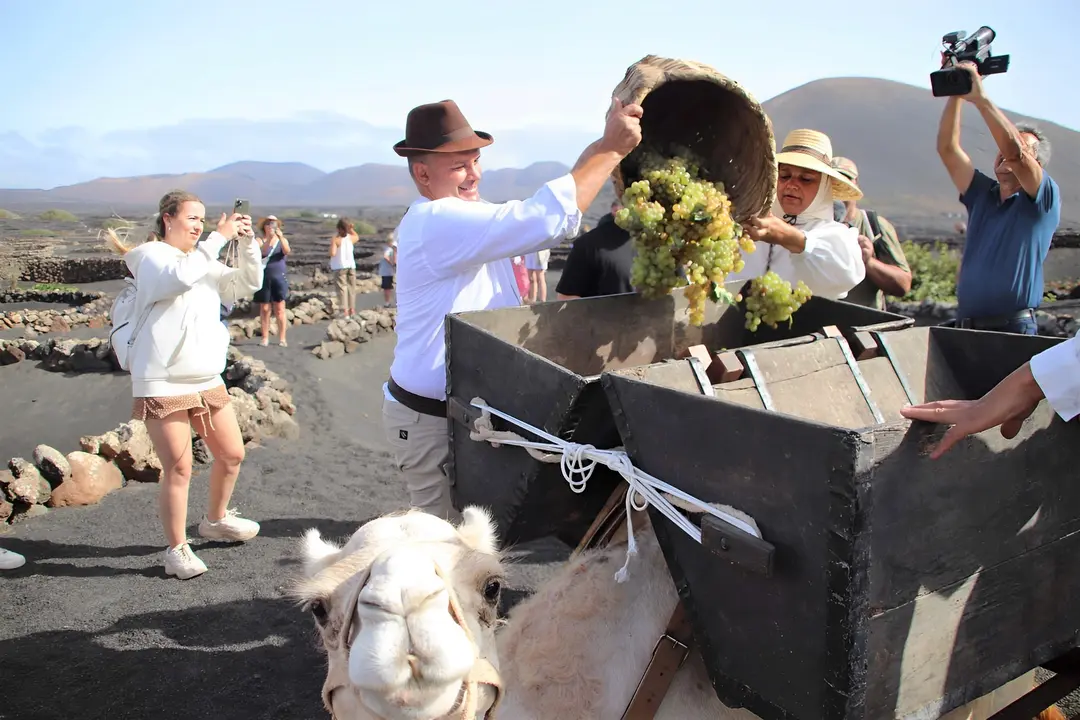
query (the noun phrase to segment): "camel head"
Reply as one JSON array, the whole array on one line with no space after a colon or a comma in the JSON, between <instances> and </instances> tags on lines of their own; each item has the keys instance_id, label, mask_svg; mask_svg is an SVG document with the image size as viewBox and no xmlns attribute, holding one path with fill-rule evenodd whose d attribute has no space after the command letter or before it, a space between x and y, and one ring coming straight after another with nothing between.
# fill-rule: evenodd
<instances>
[{"instance_id":1,"label":"camel head","mask_svg":"<svg viewBox=\"0 0 1080 720\"><path fill-rule=\"evenodd\" d=\"M302 540L303 576L293 585L292 594L312 614L328 658L328 670L322 693L325 706L335 720L481 720L498 704L502 693L495 647L495 630L503 573L493 522L487 511L469 506L457 528L436 516L417 511L383 516L362 525L342 548L322 539L316 529L309 530Z\"/></svg>"}]
</instances>

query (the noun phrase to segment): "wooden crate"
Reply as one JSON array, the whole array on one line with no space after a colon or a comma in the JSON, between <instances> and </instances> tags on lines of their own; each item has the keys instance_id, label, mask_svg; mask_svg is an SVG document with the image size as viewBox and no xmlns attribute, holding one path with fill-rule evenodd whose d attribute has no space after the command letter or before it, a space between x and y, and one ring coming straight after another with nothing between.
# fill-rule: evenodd
<instances>
[{"instance_id":1,"label":"wooden crate","mask_svg":"<svg viewBox=\"0 0 1080 720\"><path fill-rule=\"evenodd\" d=\"M708 303L705 323L700 327L689 326L686 302L681 292L653 301L629 294L449 315L446 322L447 365L451 456L449 471L455 507L481 503L491 509L504 542L517 543L553 535L575 547L622 478L603 467L596 468L585 492L576 495L562 478L559 466L536 461L520 448L495 447L470 439L469 428L477 413L468 406L473 398L480 397L493 406L565 440L607 449L621 444L599 377L607 370L635 367L686 356L691 346L702 344L718 349L821 334L824 325L836 325L852 336L862 328L913 324L911 319L844 302L813 298L795 314L793 326L751 333L744 329L743 309Z\"/></svg>"},{"instance_id":2,"label":"wooden crate","mask_svg":"<svg viewBox=\"0 0 1080 720\"><path fill-rule=\"evenodd\" d=\"M700 546L652 510L653 521L675 581L685 602L716 691L724 703L746 707L767 720L862 720L936 718L1076 646L1080 627L1080 433L1075 422L1062 423L1044 402L1012 441L993 430L964 441L938 461L926 457L946 426L907 422L897 412L906 401L980 397L1027 359L1059 340L999 333L925 327L870 333L877 349L858 361L843 337L829 337L737 352L747 370L741 379L698 389L687 360L604 374L603 381L625 447L637 467L700 498L741 508L756 519L771 550L771 562L708 539Z\"/></svg>"}]
</instances>

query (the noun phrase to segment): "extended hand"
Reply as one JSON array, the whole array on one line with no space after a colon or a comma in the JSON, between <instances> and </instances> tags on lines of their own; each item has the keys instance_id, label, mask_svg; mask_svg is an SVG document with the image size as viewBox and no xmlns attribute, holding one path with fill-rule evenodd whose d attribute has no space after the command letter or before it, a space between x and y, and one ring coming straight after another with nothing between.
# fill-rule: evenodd
<instances>
[{"instance_id":1,"label":"extended hand","mask_svg":"<svg viewBox=\"0 0 1080 720\"><path fill-rule=\"evenodd\" d=\"M639 104L624 105L618 98L613 97L606 118L604 135L601 141L603 148L624 157L630 153L640 142L642 137L641 120L644 111Z\"/></svg>"},{"instance_id":2,"label":"extended hand","mask_svg":"<svg viewBox=\"0 0 1080 720\"><path fill-rule=\"evenodd\" d=\"M744 230L752 240L779 245L795 253L801 252L805 245L805 237L801 231L772 214L762 217L754 217L744 226Z\"/></svg>"},{"instance_id":3,"label":"extended hand","mask_svg":"<svg viewBox=\"0 0 1080 720\"><path fill-rule=\"evenodd\" d=\"M978 400L944 400L905 407L900 410L901 414L908 419L952 425L938 445L933 450L930 457L935 460L940 457L959 441L966 437L1000 425L1003 438L1011 439L1017 435L1025 419L1031 415L1043 397L1043 392L1034 380L1029 364L1025 364L1002 381L982 398Z\"/></svg>"}]
</instances>

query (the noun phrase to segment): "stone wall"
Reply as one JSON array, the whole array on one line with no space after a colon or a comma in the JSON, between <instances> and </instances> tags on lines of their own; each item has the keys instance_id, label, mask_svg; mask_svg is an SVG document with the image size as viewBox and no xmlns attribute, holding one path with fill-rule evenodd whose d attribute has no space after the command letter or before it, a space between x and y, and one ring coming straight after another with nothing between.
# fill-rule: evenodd
<instances>
[{"instance_id":1,"label":"stone wall","mask_svg":"<svg viewBox=\"0 0 1080 720\"><path fill-rule=\"evenodd\" d=\"M887 310L920 320L928 320L937 325L956 318L956 303L935 302L927 300L920 303L888 302ZM1036 310L1036 319L1039 334L1054 337L1073 337L1080 328L1080 323L1072 312L1060 311L1050 312L1042 310Z\"/></svg>"},{"instance_id":2,"label":"stone wall","mask_svg":"<svg viewBox=\"0 0 1080 720\"><path fill-rule=\"evenodd\" d=\"M327 339L312 349L312 353L319 359L330 359L358 349L361 344L369 341L374 335L393 331L396 323L396 309L381 308L377 310L364 310L349 318L339 318L332 321L327 330Z\"/></svg>"},{"instance_id":3,"label":"stone wall","mask_svg":"<svg viewBox=\"0 0 1080 720\"><path fill-rule=\"evenodd\" d=\"M22 458L12 458L6 470L0 470L0 522L15 522L47 512L48 507L92 504L128 482L159 482L162 470L143 421L131 420L104 434L80 438L81 450L65 454L44 444L34 448L32 462ZM224 376L244 441L250 443L273 437L295 440L300 431L294 418L295 408L287 382L259 361L230 346ZM0 341L0 364L25 359L40 360L44 369L67 372L112 371L112 358L107 340L37 342L37 340ZM196 465L204 465L212 461L206 444L193 433L193 454Z\"/></svg>"},{"instance_id":4,"label":"stone wall","mask_svg":"<svg viewBox=\"0 0 1080 720\"><path fill-rule=\"evenodd\" d=\"M20 261L22 267L21 280L29 282L79 284L122 279L129 276L126 265L120 257L68 258L46 257L30 257Z\"/></svg>"},{"instance_id":5,"label":"stone wall","mask_svg":"<svg viewBox=\"0 0 1080 720\"><path fill-rule=\"evenodd\" d=\"M25 290L0 294L0 303L35 302L64 303L75 306L61 310L48 309L34 310L19 310L0 313L0 330L16 328L22 328L26 336L32 338L41 333L66 332L75 326L86 325L94 329L104 328L108 323L108 316L113 300L103 293Z\"/></svg>"}]
</instances>

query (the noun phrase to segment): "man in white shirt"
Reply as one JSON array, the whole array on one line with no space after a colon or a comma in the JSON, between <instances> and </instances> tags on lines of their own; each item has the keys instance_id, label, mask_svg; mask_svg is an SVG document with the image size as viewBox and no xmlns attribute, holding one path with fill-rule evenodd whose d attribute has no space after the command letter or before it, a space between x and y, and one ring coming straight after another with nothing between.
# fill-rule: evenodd
<instances>
[{"instance_id":1,"label":"man in white shirt","mask_svg":"<svg viewBox=\"0 0 1080 720\"><path fill-rule=\"evenodd\" d=\"M943 400L903 408L900 414L910 419L952 425L930 456L936 460L964 437L1000 426L1004 438L1013 438L1018 434L1023 422L1044 398L1064 421L1068 421L1080 414L1080 338L1073 337L1038 354L1003 380L979 400Z\"/></svg>"},{"instance_id":2,"label":"man in white shirt","mask_svg":"<svg viewBox=\"0 0 1080 720\"><path fill-rule=\"evenodd\" d=\"M406 122L406 138L395 145L395 152L408 159L410 173L421 196L412 204L397 228L397 346L384 393L383 423L408 489L411 506L454 521L458 515L451 505L446 467L449 451L445 359L444 326L446 314L521 305L522 301L510 259L555 246L578 231L582 217L622 159L636 147L641 138L641 107L613 101L607 115L603 137L585 149L571 172L544 185L528 200L494 204L480 200L480 149L494 142L490 134L474 131L451 99L411 109Z\"/></svg>"}]
</instances>

